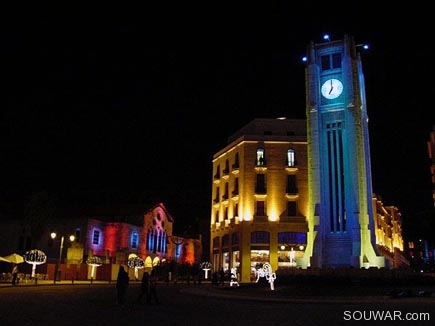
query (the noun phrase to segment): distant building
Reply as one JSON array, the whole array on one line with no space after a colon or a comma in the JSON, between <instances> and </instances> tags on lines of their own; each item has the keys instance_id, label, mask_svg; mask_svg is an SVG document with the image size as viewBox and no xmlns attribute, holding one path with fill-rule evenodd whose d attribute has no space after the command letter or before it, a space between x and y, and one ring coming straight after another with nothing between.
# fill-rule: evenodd
<instances>
[{"instance_id":1,"label":"distant building","mask_svg":"<svg viewBox=\"0 0 435 326\"><path fill-rule=\"evenodd\" d=\"M86 264L87 258L96 256L100 257L103 265L127 265L129 257L133 254L144 261L145 268L149 269L163 262L168 263L172 262L190 264L200 263L202 252L201 238L195 239L173 235L173 226L174 220L162 202L144 212L141 226L120 221L113 217L98 216L98 219L91 216L71 218L58 223L45 226L40 239L31 239L31 233L24 221L2 224L2 234L9 238L10 242L4 241L4 245L1 249L1 256L14 252L23 254L28 250L33 249L27 243L46 253L48 267L44 266L38 268L44 270L49 278L55 273L49 271L61 255L61 262L66 265L61 268L66 272L62 275L67 275L66 270L70 269L70 265L77 265ZM53 230L59 234L53 240L50 234ZM75 235L72 243L69 239L70 235ZM63 235L64 239L62 245L59 240ZM129 220L127 217L119 220ZM137 220L137 216L130 219ZM80 270L79 266L73 270ZM60 246L64 249L60 252Z\"/></svg>"},{"instance_id":2,"label":"distant building","mask_svg":"<svg viewBox=\"0 0 435 326\"><path fill-rule=\"evenodd\" d=\"M145 266L150 268L158 264L163 260L190 264L199 263L202 253L200 239L190 239L177 236L172 234L174 220L161 202L144 213L142 226L131 225L126 223L106 222L100 220L88 219L87 234L85 241L85 247L89 254L104 257L108 262L122 264L126 264L129 254L134 253L145 261Z\"/></svg>"},{"instance_id":3,"label":"distant building","mask_svg":"<svg viewBox=\"0 0 435 326\"><path fill-rule=\"evenodd\" d=\"M404 241L402 235L402 223L401 214L396 206L384 206L380 197L373 196L373 207L375 207L375 224L376 244L379 251L385 258L387 261L387 265L393 268L399 268L410 265L409 261L405 256Z\"/></svg>"}]
</instances>

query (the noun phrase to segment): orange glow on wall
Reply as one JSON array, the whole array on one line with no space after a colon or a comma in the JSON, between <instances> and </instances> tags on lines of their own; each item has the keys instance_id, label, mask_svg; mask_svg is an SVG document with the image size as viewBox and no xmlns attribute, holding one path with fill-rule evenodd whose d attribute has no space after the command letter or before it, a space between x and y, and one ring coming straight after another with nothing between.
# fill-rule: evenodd
<instances>
[{"instance_id":1,"label":"orange glow on wall","mask_svg":"<svg viewBox=\"0 0 435 326\"><path fill-rule=\"evenodd\" d=\"M191 265L195 262L194 249L194 243L191 241L189 241L185 240L185 242L183 250L185 254L184 261L185 262Z\"/></svg>"},{"instance_id":2,"label":"orange glow on wall","mask_svg":"<svg viewBox=\"0 0 435 326\"><path fill-rule=\"evenodd\" d=\"M117 249L116 243L118 234L118 227L115 225L111 224L106 226L105 235L105 241L104 239L105 245L105 249L112 253L116 251Z\"/></svg>"}]
</instances>

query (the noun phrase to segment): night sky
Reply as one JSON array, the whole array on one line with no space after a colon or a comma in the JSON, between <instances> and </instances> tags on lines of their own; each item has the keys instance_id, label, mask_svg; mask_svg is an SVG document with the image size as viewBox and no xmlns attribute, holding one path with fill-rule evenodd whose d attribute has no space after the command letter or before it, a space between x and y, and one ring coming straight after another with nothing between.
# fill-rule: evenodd
<instances>
[{"instance_id":1,"label":"night sky","mask_svg":"<svg viewBox=\"0 0 435 326\"><path fill-rule=\"evenodd\" d=\"M59 197L59 205L64 207L138 203L148 209L152 203L163 202L176 221L175 227L180 231L200 219L209 219L213 154L225 146L229 136L254 118L305 118L305 78L302 58L310 41L322 42L323 33L329 33L332 39L342 39L344 34L353 35L357 43L370 43L370 50L362 54L365 77L372 157L373 191L381 196L385 205L397 206L405 217L432 207L429 158L426 143L435 121L433 98L435 86L430 80L434 75L434 53L430 31L435 30L431 20L417 19L413 26L416 34L411 37L408 21L391 16L389 23L360 15L339 15L323 19L315 18L314 6L296 9L287 4L237 8L218 8L211 5L207 7L166 10L130 8L121 12L65 11L54 14L38 12L32 15L11 14L0 32L1 48L2 103L0 126L0 194L3 210L12 203L24 203L32 192L44 190Z\"/></svg>"}]
</instances>

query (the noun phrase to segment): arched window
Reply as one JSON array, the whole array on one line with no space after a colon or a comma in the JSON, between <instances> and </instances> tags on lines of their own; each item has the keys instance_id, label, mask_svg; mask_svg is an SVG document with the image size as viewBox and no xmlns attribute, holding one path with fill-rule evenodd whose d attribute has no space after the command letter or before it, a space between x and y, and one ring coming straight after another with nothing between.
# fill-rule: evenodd
<instances>
[{"instance_id":1,"label":"arched window","mask_svg":"<svg viewBox=\"0 0 435 326\"><path fill-rule=\"evenodd\" d=\"M288 149L287 151L287 155L286 160L287 162L287 166L292 167L296 165L296 162L295 153L294 149Z\"/></svg>"},{"instance_id":2,"label":"arched window","mask_svg":"<svg viewBox=\"0 0 435 326\"><path fill-rule=\"evenodd\" d=\"M262 166L266 165L265 151L264 148L259 148L257 149L256 160L256 165L258 166Z\"/></svg>"},{"instance_id":3,"label":"arched window","mask_svg":"<svg viewBox=\"0 0 435 326\"><path fill-rule=\"evenodd\" d=\"M138 247L139 239L139 235L137 231L133 231L131 235L131 248L133 249L137 249Z\"/></svg>"}]
</instances>

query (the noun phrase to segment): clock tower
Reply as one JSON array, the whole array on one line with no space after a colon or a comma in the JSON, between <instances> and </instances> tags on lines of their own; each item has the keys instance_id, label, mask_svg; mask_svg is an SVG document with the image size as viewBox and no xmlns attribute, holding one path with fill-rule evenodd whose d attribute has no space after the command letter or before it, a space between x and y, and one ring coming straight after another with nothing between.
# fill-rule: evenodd
<instances>
[{"instance_id":1,"label":"clock tower","mask_svg":"<svg viewBox=\"0 0 435 326\"><path fill-rule=\"evenodd\" d=\"M377 254L374 230L374 217L368 125L364 83L360 53L352 37L345 35L343 40L325 42L316 44L312 42L309 46L308 59L306 70L306 108L308 139L308 166L309 200L307 249L302 260L305 267L333 268L338 267L384 267L385 259Z\"/></svg>"}]
</instances>

